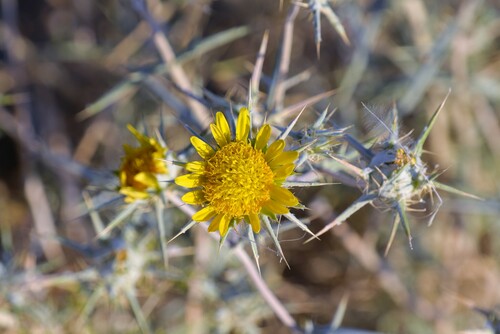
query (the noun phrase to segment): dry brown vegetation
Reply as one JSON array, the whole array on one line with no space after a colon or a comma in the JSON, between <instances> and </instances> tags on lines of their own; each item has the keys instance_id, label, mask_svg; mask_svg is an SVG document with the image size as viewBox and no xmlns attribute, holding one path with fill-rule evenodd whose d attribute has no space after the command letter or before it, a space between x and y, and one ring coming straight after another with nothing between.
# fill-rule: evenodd
<instances>
[{"instance_id":1,"label":"dry brown vegetation","mask_svg":"<svg viewBox=\"0 0 500 334\"><path fill-rule=\"evenodd\" d=\"M290 332L256 288L242 262L242 249L252 255L246 236L238 247L218 246L199 225L163 248L158 235L173 237L188 221L174 192L162 214L165 231L159 231L157 212L135 211L116 227L107 242L96 241L95 214L106 224L128 209L116 198L114 170L118 169L123 144L133 142L125 124L136 124L151 135L159 130L172 152L183 153L189 142L185 123L197 132L205 131L215 111L248 102L249 91L261 98L255 108L275 126L286 126L306 106L294 130L301 130L311 125L325 108L337 109L330 122L365 143L385 131L362 106L363 102L380 117L397 104L402 132L418 135L450 89L451 93L428 138L423 156L428 165L441 171L438 181L484 198L483 202L440 191L443 202L431 227L427 226L428 212L409 212L414 249L410 249L402 228L398 231L387 257L383 255L390 237L394 213L375 206L366 206L316 240L303 244L308 237L301 229L283 229L278 236L290 268L285 265L268 239L259 240L261 277L296 322L298 332L305 332L310 324L328 324L347 300L341 327L385 333L453 333L484 329L487 318L475 309L493 310L500 300L500 8L495 0L400 1L340 0L329 3L345 29L349 44L323 16L319 54L315 39L315 21L308 10L287 1L171 1L149 0L145 9L139 1L3 0L1 13L0 98L0 333L106 333L117 332L218 333L286 333ZM362 190L345 183L340 174L310 171L332 185L295 189L295 194L308 209L294 212L315 233L358 199ZM267 30L267 49L260 64L257 55ZM261 75L257 92L249 84L253 72ZM272 81L279 68L286 71L279 85ZM338 144L342 153L350 154L346 147ZM88 210L91 200L96 210Z\"/></svg>"}]
</instances>

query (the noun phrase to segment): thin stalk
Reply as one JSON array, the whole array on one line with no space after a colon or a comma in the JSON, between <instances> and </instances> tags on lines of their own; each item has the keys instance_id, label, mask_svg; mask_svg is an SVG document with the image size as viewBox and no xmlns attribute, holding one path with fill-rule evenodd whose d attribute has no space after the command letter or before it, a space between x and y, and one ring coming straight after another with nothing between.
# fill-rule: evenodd
<instances>
[{"instance_id":1,"label":"thin stalk","mask_svg":"<svg viewBox=\"0 0 500 334\"><path fill-rule=\"evenodd\" d=\"M273 293L264 281L255 265L253 264L252 260L242 247L233 247L233 253L242 264L247 272L251 280L261 295L282 323L294 332L300 333L302 332L297 325L297 324L285 307ZM190 217L197 211L193 208L184 204L184 202L177 195L170 191L166 191L165 196L169 201ZM209 234L213 239L218 239L217 234Z\"/></svg>"},{"instance_id":2,"label":"thin stalk","mask_svg":"<svg viewBox=\"0 0 500 334\"><path fill-rule=\"evenodd\" d=\"M274 74L267 103L269 109L279 111L283 110L285 91L285 80L289 72L290 60L293 38L294 22L299 11L299 5L293 4L289 12L285 23L278 62L277 66L277 70Z\"/></svg>"}]
</instances>

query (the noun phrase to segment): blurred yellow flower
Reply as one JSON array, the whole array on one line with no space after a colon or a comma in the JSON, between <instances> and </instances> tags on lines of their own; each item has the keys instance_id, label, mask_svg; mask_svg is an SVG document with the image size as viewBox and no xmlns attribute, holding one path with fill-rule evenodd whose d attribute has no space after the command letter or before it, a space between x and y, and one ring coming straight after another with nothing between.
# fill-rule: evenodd
<instances>
[{"instance_id":1,"label":"blurred yellow flower","mask_svg":"<svg viewBox=\"0 0 500 334\"><path fill-rule=\"evenodd\" d=\"M251 138L251 128L250 115L247 108L241 108L238 119L234 138L223 112L217 112L215 122L209 126L218 147L214 148L196 136L191 137L191 142L203 161L194 161L186 163L186 168L190 173L176 178L175 183L181 186L194 189L184 195L182 199L185 203L193 205L200 205L204 207L194 214L192 220L199 222L212 220L208 230L212 232L218 230L221 236L225 236L229 228L243 220L251 225L254 232L258 233L261 227L259 215L267 215L276 220L276 215L289 213L289 207L297 206L300 202L290 191L282 186L287 177L293 173L295 166L294 162L298 156L298 151L284 151L285 145L284 140L277 140L268 146L272 128L268 124L262 125L255 138Z\"/></svg>"},{"instance_id":2,"label":"blurred yellow flower","mask_svg":"<svg viewBox=\"0 0 500 334\"><path fill-rule=\"evenodd\" d=\"M165 161L165 157L167 148L158 143L156 139L148 137L140 133L132 126L128 124L127 128L136 138L140 145L139 147L133 147L125 144L123 147L125 154L123 158L118 172L120 181L120 185L119 192L125 196L125 202L133 202L136 200L149 198L152 192L159 192L161 189L156 175L167 173L167 167Z\"/></svg>"}]
</instances>

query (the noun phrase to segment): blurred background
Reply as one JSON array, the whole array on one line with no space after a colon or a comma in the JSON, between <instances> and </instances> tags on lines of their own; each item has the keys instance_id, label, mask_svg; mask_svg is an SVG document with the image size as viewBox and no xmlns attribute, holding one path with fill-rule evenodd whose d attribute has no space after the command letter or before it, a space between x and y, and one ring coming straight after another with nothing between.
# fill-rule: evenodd
<instances>
[{"instance_id":1,"label":"blurred background","mask_svg":"<svg viewBox=\"0 0 500 334\"><path fill-rule=\"evenodd\" d=\"M265 30L269 31L269 41L263 64L260 94L267 96L283 45L283 30L293 4L288 1L199 0L147 1L147 9L139 1L47 0L1 0L0 94L0 333L99 333L151 331L173 333L288 333L247 279L241 264L214 242L189 233L172 244L168 269L158 263L159 247L156 230L141 231L157 224L139 216L134 231L142 235L124 257L119 246L95 244L95 228L86 210L90 198L101 205L97 211L103 221L110 221L121 209L121 204L101 194L117 186L112 173L119 167L123 144L134 142L125 124L135 124L142 131L160 130L171 151L185 150L190 135L183 123L198 131L205 130L212 114L231 101L245 104L256 59ZM364 103L381 115L397 102L402 130L418 134L451 88L451 94L427 142L425 160L442 171L439 181L486 199L477 201L441 193L444 203L431 227L421 214L412 215L413 251L400 230L387 257L382 256L391 231L392 214L367 206L317 241L306 244L302 230L289 230L279 235L290 269L281 261L270 244L260 244L262 276L301 327L309 322L328 325L345 295L349 299L341 326L385 333L451 333L484 328L488 320L473 307L489 310L500 304L500 7L495 0L400 1L339 0L328 2L345 29L349 44L325 18L321 23L321 46L317 54L314 23L310 10L300 6L294 24L288 78L297 78L284 97L285 108L336 88L336 93L309 103L297 128L310 124L325 107L337 108L333 121L363 141L373 135L374 120L361 108ZM359 190L341 184L301 189L295 192L307 209L298 216L311 219L310 229L318 231L360 195ZM119 288L132 280L119 265L132 258L136 250L142 266L134 280L134 298ZM182 67L188 87L161 71L161 65L168 61L169 49ZM175 206L167 207L169 232L176 234L188 220ZM285 125L296 113L273 119ZM167 39L152 38L154 28ZM186 96L186 92L198 97L200 103ZM214 36L225 36L221 41L210 40Z\"/></svg>"}]
</instances>

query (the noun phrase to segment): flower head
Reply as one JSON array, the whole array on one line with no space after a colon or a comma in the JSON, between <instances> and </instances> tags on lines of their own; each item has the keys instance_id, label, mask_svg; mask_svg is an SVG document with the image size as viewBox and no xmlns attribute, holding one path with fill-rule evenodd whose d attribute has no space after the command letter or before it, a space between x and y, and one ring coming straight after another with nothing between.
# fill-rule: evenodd
<instances>
[{"instance_id":1,"label":"flower head","mask_svg":"<svg viewBox=\"0 0 500 334\"><path fill-rule=\"evenodd\" d=\"M181 186L192 189L181 198L187 204L204 206L192 216L193 221L211 221L209 228L210 232L218 230L221 236L225 236L229 228L243 220L251 225L253 232L258 233L261 227L259 215L265 215L275 219L276 215L289 213L289 207L297 206L300 202L289 190L283 187L284 180L293 173L298 155L297 151L284 151L285 145L284 140L279 139L268 145L271 133L271 128L267 123L261 127L253 139L251 135L251 125L249 112L247 108L242 108L237 121L235 135L231 132L229 124L222 112L217 112L215 121L210 127L217 146L213 147L198 137L191 137L191 142L203 161L194 161L186 163L186 168L190 173L176 178L175 183Z\"/></svg>"},{"instance_id":2,"label":"flower head","mask_svg":"<svg viewBox=\"0 0 500 334\"><path fill-rule=\"evenodd\" d=\"M156 139L148 137L140 133L133 126L129 125L127 127L131 133L135 136L140 145L139 147L134 147L127 145L123 146L125 153L118 172L120 181L120 185L119 192L126 196L125 201L130 203L140 199L145 199L151 196L151 192L157 192L161 189L157 177L158 174L167 174L167 168L164 160L168 148L162 146Z\"/></svg>"}]
</instances>

